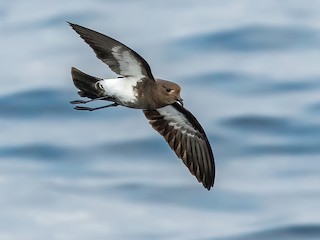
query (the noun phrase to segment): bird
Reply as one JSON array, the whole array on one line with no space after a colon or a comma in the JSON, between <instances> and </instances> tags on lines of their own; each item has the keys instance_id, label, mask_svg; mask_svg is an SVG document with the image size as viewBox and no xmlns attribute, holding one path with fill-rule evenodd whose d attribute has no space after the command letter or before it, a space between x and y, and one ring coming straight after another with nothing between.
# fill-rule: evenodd
<instances>
[{"instance_id":1,"label":"bird","mask_svg":"<svg viewBox=\"0 0 320 240\"><path fill-rule=\"evenodd\" d=\"M154 77L148 62L136 52L122 43L108 36L80 25L68 22L74 31L92 48L95 53L97 58L107 65L112 71L118 75L116 78L104 79L89 75L81 71L74 67L71 68L72 79L75 86L81 99L69 102L76 105L75 110L92 111L104 108L120 106L142 110L145 116L149 121L150 125L159 133L160 133L175 153L177 157L181 159L192 175L208 190L214 185L215 177L215 164L213 152L208 139L204 130L198 121L191 112L184 107L183 100L180 95L181 89L179 85L173 82ZM110 104L93 108L82 105L97 100L113 102ZM90 100L82 100L87 97Z\"/></svg>"}]
</instances>

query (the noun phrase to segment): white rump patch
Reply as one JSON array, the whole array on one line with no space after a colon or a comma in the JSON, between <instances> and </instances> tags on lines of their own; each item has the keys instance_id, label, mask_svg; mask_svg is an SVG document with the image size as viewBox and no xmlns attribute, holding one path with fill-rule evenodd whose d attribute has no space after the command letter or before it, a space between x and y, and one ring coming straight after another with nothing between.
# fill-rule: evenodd
<instances>
[{"instance_id":1,"label":"white rump patch","mask_svg":"<svg viewBox=\"0 0 320 240\"><path fill-rule=\"evenodd\" d=\"M106 79L99 81L107 95L115 98L125 105L125 103L135 103L137 100L137 93L134 88L141 79L139 79L132 77L124 77L126 78Z\"/></svg>"}]
</instances>

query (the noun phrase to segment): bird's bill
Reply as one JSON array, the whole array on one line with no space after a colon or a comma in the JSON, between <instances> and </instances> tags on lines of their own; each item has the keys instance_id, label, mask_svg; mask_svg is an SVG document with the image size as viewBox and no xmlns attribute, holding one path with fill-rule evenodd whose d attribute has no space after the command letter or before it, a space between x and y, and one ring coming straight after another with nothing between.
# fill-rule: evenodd
<instances>
[{"instance_id":1,"label":"bird's bill","mask_svg":"<svg viewBox=\"0 0 320 240\"><path fill-rule=\"evenodd\" d=\"M177 102L182 106L183 106L183 100L184 99L180 98L176 100L178 101Z\"/></svg>"}]
</instances>

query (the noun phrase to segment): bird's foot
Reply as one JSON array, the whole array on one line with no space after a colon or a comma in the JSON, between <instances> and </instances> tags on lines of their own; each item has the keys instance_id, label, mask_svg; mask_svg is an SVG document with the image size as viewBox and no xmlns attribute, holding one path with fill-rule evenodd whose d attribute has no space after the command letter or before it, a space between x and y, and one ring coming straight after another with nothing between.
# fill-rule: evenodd
<instances>
[{"instance_id":1,"label":"bird's foot","mask_svg":"<svg viewBox=\"0 0 320 240\"><path fill-rule=\"evenodd\" d=\"M99 107L93 108L87 107L77 106L73 109L77 110L92 111L98 110L103 108L114 107L118 106L120 104L114 103L112 104L111 104Z\"/></svg>"}]
</instances>

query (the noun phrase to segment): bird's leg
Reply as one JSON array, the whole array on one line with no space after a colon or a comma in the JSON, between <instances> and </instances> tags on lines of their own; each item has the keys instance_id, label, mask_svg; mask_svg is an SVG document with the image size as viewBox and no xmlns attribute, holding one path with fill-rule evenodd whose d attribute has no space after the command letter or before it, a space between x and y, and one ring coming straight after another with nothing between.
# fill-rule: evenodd
<instances>
[{"instance_id":1,"label":"bird's leg","mask_svg":"<svg viewBox=\"0 0 320 240\"><path fill-rule=\"evenodd\" d=\"M88 100L78 100L70 101L71 104L84 104L95 101L100 100L108 100L108 97L107 97L103 96L105 97L101 97Z\"/></svg>"},{"instance_id":2,"label":"bird's leg","mask_svg":"<svg viewBox=\"0 0 320 240\"><path fill-rule=\"evenodd\" d=\"M77 106L73 109L77 110L81 110L92 111L98 110L103 108L114 107L118 106L120 104L114 103L112 104L107 105L103 106L94 108L87 107Z\"/></svg>"}]
</instances>

